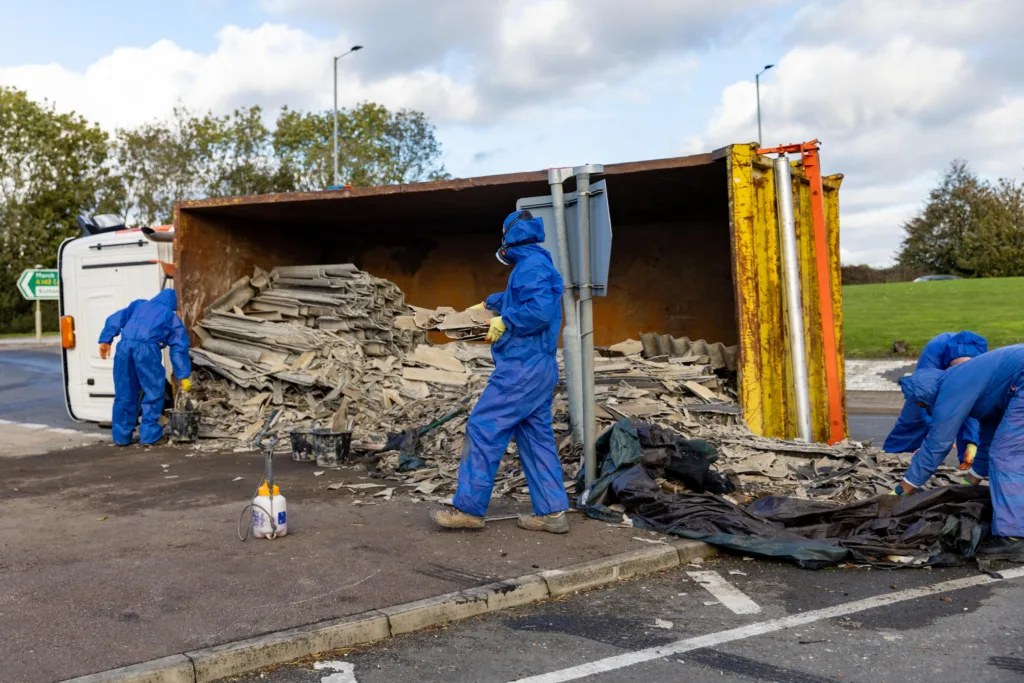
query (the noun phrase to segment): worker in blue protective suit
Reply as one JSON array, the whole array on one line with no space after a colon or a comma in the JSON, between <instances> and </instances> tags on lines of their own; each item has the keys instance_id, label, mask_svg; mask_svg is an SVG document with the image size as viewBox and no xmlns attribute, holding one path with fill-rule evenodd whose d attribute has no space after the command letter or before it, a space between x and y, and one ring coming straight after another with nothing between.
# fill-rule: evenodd
<instances>
[{"instance_id":1,"label":"worker in blue protective suit","mask_svg":"<svg viewBox=\"0 0 1024 683\"><path fill-rule=\"evenodd\" d=\"M926 344L921 353L915 369L932 369L945 370L987 352L987 341L981 336L969 331L962 331L958 333L947 332L936 336ZM930 427L931 419L926 410L907 400L895 425L883 444L883 451L891 453L915 452L921 445ZM970 468L977 453L978 435L978 423L974 418L967 418L959 430L956 443L962 471Z\"/></svg>"},{"instance_id":2,"label":"worker in blue protective suit","mask_svg":"<svg viewBox=\"0 0 1024 683\"><path fill-rule=\"evenodd\" d=\"M980 474L989 475L993 509L992 532L995 538L978 552L989 554L1024 552L1024 480L1024 345L1016 345L988 352L944 372L936 369L923 369L899 380L906 399L927 409L931 416L931 428L921 447L915 454L903 480L894 493L903 494L910 493L927 483L947 454L960 426L969 416L979 421L979 456L974 465L984 461L988 470Z\"/></svg>"},{"instance_id":3,"label":"worker in blue protective suit","mask_svg":"<svg viewBox=\"0 0 1024 683\"><path fill-rule=\"evenodd\" d=\"M151 444L160 440L163 435L163 428L158 421L163 411L165 387L165 374L162 358L162 349L169 346L173 372L184 392L191 389L190 375L189 340L183 324L176 312L177 298L174 289L165 289L150 300L137 300L108 317L99 339L101 358L107 359L113 339L120 335L114 358L115 399L112 414L112 437L117 445L126 446L130 444L141 407L140 443Z\"/></svg>"},{"instance_id":4,"label":"worker in blue protective suit","mask_svg":"<svg viewBox=\"0 0 1024 683\"><path fill-rule=\"evenodd\" d=\"M552 400L559 373L556 355L561 325L561 296L565 285L548 252L539 245L544 239L543 221L527 211L517 211L506 218L503 225L503 242L496 256L501 263L513 266L505 292L494 294L476 306L499 314L491 319L486 340L491 342L495 369L468 421L453 507L432 512L432 520L445 528L482 528L500 461L514 436L532 500L533 514L519 516L520 528L558 533L568 532L568 500L552 427Z\"/></svg>"}]
</instances>

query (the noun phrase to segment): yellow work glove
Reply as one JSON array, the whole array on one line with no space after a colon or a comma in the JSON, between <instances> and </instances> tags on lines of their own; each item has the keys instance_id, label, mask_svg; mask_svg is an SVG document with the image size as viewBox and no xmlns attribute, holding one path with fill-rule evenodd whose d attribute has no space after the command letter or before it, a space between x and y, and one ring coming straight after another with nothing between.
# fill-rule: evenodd
<instances>
[{"instance_id":1,"label":"yellow work glove","mask_svg":"<svg viewBox=\"0 0 1024 683\"><path fill-rule=\"evenodd\" d=\"M473 310L477 309L481 310L484 309L486 304L483 302L470 307L470 310Z\"/></svg>"},{"instance_id":2,"label":"yellow work glove","mask_svg":"<svg viewBox=\"0 0 1024 683\"><path fill-rule=\"evenodd\" d=\"M485 337L485 341L492 343L497 342L503 335L506 331L506 326L500 316L489 319L489 329Z\"/></svg>"},{"instance_id":3,"label":"yellow work glove","mask_svg":"<svg viewBox=\"0 0 1024 683\"><path fill-rule=\"evenodd\" d=\"M969 443L965 449L964 460L959 466L958 469L962 471L968 470L971 468L977 452L977 444Z\"/></svg>"},{"instance_id":4,"label":"yellow work glove","mask_svg":"<svg viewBox=\"0 0 1024 683\"><path fill-rule=\"evenodd\" d=\"M180 381L180 387L183 392L189 392L191 388L191 383L190 379L185 378Z\"/></svg>"},{"instance_id":5,"label":"yellow work glove","mask_svg":"<svg viewBox=\"0 0 1024 683\"><path fill-rule=\"evenodd\" d=\"M99 354L101 359L105 360L109 357L111 349L111 345L106 343L101 343L99 346Z\"/></svg>"}]
</instances>

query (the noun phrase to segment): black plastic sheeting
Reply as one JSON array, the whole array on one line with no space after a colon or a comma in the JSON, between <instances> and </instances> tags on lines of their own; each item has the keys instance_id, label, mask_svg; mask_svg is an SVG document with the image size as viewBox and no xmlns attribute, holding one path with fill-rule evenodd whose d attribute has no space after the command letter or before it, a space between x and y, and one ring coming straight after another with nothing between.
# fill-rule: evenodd
<instances>
[{"instance_id":1,"label":"black plastic sheeting","mask_svg":"<svg viewBox=\"0 0 1024 683\"><path fill-rule=\"evenodd\" d=\"M701 440L686 440L670 431L635 420L622 420L600 436L597 443L600 474L583 508L588 516L607 521L620 521L623 515L609 506L620 504L635 526L713 544L742 554L788 560L806 568L820 568L845 562L866 563L882 566L955 566L965 564L975 553L988 534L992 508L987 486L955 486L918 492L909 496L885 495L842 506L816 501L778 496L762 498L742 508L715 494L733 491L733 484L711 467L718 456L714 448ZM695 493L665 493L654 479L660 476L683 483Z\"/></svg>"}]
</instances>

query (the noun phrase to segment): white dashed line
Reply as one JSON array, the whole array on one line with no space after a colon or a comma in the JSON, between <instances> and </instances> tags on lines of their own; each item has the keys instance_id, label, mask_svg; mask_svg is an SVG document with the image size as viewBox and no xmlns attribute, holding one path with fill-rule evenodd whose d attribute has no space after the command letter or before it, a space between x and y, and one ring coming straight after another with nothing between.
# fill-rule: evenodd
<instances>
[{"instance_id":1,"label":"white dashed line","mask_svg":"<svg viewBox=\"0 0 1024 683\"><path fill-rule=\"evenodd\" d=\"M760 606L738 589L719 575L716 571L696 571L687 573L691 579L700 584L724 605L733 612L737 614L754 614L762 612Z\"/></svg>"},{"instance_id":2,"label":"white dashed line","mask_svg":"<svg viewBox=\"0 0 1024 683\"><path fill-rule=\"evenodd\" d=\"M722 644L847 615L941 593L1023 577L1024 566L1000 572L1001 579L982 574L943 582L919 588L903 590L772 620L752 624L728 630L682 640L669 644L619 655L540 675L519 679L514 683L562 683L696 650L718 646Z\"/></svg>"}]
</instances>

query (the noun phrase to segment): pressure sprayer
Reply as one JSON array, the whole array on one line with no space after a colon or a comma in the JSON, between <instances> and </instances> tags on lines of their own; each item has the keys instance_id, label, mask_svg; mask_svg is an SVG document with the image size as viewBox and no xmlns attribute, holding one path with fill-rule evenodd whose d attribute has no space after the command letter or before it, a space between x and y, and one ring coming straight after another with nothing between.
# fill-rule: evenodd
<instances>
[{"instance_id":1,"label":"pressure sprayer","mask_svg":"<svg viewBox=\"0 0 1024 683\"><path fill-rule=\"evenodd\" d=\"M273 452L279 440L279 436L267 434L278 416L280 410L273 410L254 440L254 444L263 450L264 458L264 471L261 483L251 500L243 509L238 524L238 538L243 541L247 540L251 523L254 538L267 538L272 539L287 535L287 516L286 501L274 481L273 470ZM251 510L251 515L245 523L245 530L243 535L242 524Z\"/></svg>"}]
</instances>

